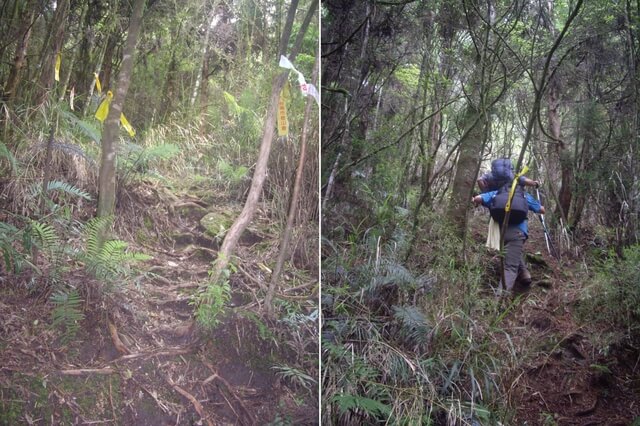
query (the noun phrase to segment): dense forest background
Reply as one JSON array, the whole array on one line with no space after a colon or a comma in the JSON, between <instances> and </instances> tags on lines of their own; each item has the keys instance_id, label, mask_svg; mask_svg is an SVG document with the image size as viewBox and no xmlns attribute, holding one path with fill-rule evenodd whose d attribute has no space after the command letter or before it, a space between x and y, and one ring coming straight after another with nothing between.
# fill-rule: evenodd
<instances>
[{"instance_id":1,"label":"dense forest background","mask_svg":"<svg viewBox=\"0 0 640 426\"><path fill-rule=\"evenodd\" d=\"M639 74L640 2L630 1L350 1L330 0L322 2L322 312L322 420L328 424L528 424L547 425L636 424L640 417L639 400L640 289ZM527 164L527 176L542 182L539 193L546 208L549 246L537 217L529 215L530 236L525 248L534 283L524 293L496 298L493 292L500 276L500 256L484 248L488 216L484 208L473 209L470 198L479 192L475 180L498 157L511 158L518 172Z\"/></svg>"},{"instance_id":2,"label":"dense forest background","mask_svg":"<svg viewBox=\"0 0 640 426\"><path fill-rule=\"evenodd\" d=\"M318 1L118 0L7 0L0 4L0 323L0 390L0 424L69 424L113 422L117 424L258 424L300 424L317 422L318 168L319 111L313 98L301 95L297 75L277 65L284 54L309 82L317 85L319 24ZM288 133L275 135L278 103L287 108Z\"/></svg>"}]
</instances>

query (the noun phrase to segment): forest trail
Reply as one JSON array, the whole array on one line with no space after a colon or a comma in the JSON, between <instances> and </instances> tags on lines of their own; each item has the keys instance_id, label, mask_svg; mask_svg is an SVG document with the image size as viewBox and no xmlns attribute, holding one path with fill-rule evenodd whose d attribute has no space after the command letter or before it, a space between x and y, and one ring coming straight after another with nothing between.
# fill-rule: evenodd
<instances>
[{"instance_id":1,"label":"forest trail","mask_svg":"<svg viewBox=\"0 0 640 426\"><path fill-rule=\"evenodd\" d=\"M152 202L149 188L141 187L134 205L145 218L154 218L157 244L131 242L133 248L153 256L135 282L106 295L98 308L90 307L75 339L68 345L60 342L58 334L50 326L50 312L41 302L46 295L28 293L23 285L5 287L0 302L0 315L3 319L0 384L0 424L117 424L126 425L237 424L244 425L265 424L289 419L296 424L314 424L316 409L305 390L287 386L273 368L274 365L291 365L294 354L287 348L254 311L259 300L254 294L264 278L257 265L264 261L255 249L255 244L272 244L273 235L262 234L252 226L245 234L238 249L242 274L232 274L230 307L215 330L196 332L193 327L191 297L207 281L209 269L217 251L216 240L206 233L199 220L211 210L211 204L190 196L174 200L172 208L164 209L163 203ZM238 209L227 201L215 200L216 211ZM254 222L258 228L270 219L260 216ZM76 276L79 284L88 278Z\"/></svg>"},{"instance_id":2,"label":"forest trail","mask_svg":"<svg viewBox=\"0 0 640 426\"><path fill-rule=\"evenodd\" d=\"M559 261L548 254L541 224L530 215L529 221L530 235L524 247L533 281L529 290L516 286L516 296L509 299L505 307L509 311L500 325L511 337L502 343L519 358L519 364L503 382L507 391L508 404L516 411L514 424L523 425L593 426L598 425L631 425L640 415L640 360L638 352L632 348L615 344L607 346L606 354L601 348L606 334L577 313L580 295L583 289L583 264L565 254ZM486 216L472 225L474 240L483 242L486 238Z\"/></svg>"}]
</instances>

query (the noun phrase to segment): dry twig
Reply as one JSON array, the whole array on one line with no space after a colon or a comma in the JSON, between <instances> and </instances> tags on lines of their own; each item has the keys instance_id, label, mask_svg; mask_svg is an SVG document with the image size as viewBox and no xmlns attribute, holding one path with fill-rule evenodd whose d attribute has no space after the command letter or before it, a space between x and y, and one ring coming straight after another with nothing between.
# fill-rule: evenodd
<instances>
[{"instance_id":1,"label":"dry twig","mask_svg":"<svg viewBox=\"0 0 640 426\"><path fill-rule=\"evenodd\" d=\"M107 375L117 373L117 370L110 367L105 367L103 368L94 368L72 369L60 370L59 373L63 375L79 376L85 374L90 374Z\"/></svg>"}]
</instances>

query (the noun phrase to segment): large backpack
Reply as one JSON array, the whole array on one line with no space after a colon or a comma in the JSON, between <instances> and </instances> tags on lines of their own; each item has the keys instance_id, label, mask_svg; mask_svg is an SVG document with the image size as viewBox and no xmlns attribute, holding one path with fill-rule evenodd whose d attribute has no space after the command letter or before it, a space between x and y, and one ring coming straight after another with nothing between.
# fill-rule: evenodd
<instances>
[{"instance_id":1,"label":"large backpack","mask_svg":"<svg viewBox=\"0 0 640 426\"><path fill-rule=\"evenodd\" d=\"M511 182L514 178L514 173L512 165L511 160L507 158L500 158L492 161L491 168L491 173L494 181L501 186Z\"/></svg>"},{"instance_id":2,"label":"large backpack","mask_svg":"<svg viewBox=\"0 0 640 426\"><path fill-rule=\"evenodd\" d=\"M491 171L482 175L480 179L484 180L487 186L485 191L491 191L500 189L504 185L511 183L514 178L513 168L510 159L506 158L492 160Z\"/></svg>"},{"instance_id":3,"label":"large backpack","mask_svg":"<svg viewBox=\"0 0 640 426\"><path fill-rule=\"evenodd\" d=\"M527 219L528 209L528 205L523 187L520 185L516 185L510 208L509 223L511 225L517 225ZM489 207L491 217L500 224L502 225L505 215L505 209L511 188L511 184L509 183L502 186L492 200Z\"/></svg>"}]
</instances>

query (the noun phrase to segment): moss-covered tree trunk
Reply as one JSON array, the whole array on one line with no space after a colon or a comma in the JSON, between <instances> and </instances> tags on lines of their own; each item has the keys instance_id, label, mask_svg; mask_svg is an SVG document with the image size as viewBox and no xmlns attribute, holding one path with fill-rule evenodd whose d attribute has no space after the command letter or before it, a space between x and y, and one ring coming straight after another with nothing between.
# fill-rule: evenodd
<instances>
[{"instance_id":1,"label":"moss-covered tree trunk","mask_svg":"<svg viewBox=\"0 0 640 426\"><path fill-rule=\"evenodd\" d=\"M460 149L451 191L452 192L448 208L448 216L454 225L459 236L463 236L466 225L467 214L470 204L470 196L472 192L475 181L481 154L483 148L484 122L480 117L480 111L474 104L469 103L466 108L464 120L466 130L460 142Z\"/></svg>"}]
</instances>

